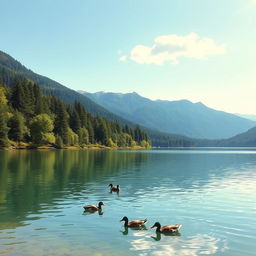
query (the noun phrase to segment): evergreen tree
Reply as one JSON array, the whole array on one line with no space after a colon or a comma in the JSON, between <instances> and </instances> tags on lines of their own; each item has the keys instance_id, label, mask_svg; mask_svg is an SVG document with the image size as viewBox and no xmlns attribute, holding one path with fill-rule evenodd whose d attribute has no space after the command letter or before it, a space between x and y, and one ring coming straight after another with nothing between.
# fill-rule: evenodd
<instances>
[{"instance_id":1,"label":"evergreen tree","mask_svg":"<svg viewBox=\"0 0 256 256\"><path fill-rule=\"evenodd\" d=\"M74 106L75 110L77 113L79 117L80 121L80 125L81 127L85 127L86 125L86 112L84 107L80 102L76 101L75 100Z\"/></svg>"},{"instance_id":2,"label":"evergreen tree","mask_svg":"<svg viewBox=\"0 0 256 256\"><path fill-rule=\"evenodd\" d=\"M109 136L107 126L105 120L101 118L98 118L95 131L95 137L96 141L97 141L104 145L107 145L108 140Z\"/></svg>"},{"instance_id":3,"label":"evergreen tree","mask_svg":"<svg viewBox=\"0 0 256 256\"><path fill-rule=\"evenodd\" d=\"M91 120L91 119L87 121L86 129L88 130L89 139L89 143L93 144L95 142L95 138L93 126Z\"/></svg>"},{"instance_id":4,"label":"evergreen tree","mask_svg":"<svg viewBox=\"0 0 256 256\"><path fill-rule=\"evenodd\" d=\"M59 135L62 139L64 144L67 145L68 145L68 127L69 129L68 122L68 115L63 102L55 98L55 110L54 133Z\"/></svg>"},{"instance_id":5,"label":"evergreen tree","mask_svg":"<svg viewBox=\"0 0 256 256\"><path fill-rule=\"evenodd\" d=\"M56 137L55 145L58 149L62 149L64 146L62 139L58 134Z\"/></svg>"},{"instance_id":6,"label":"evergreen tree","mask_svg":"<svg viewBox=\"0 0 256 256\"><path fill-rule=\"evenodd\" d=\"M23 141L24 139L25 134L29 131L28 130L25 124L25 119L23 115L20 112L16 111L15 111L13 115L10 119L8 123L9 129L10 127L9 134L9 138L12 140L19 142Z\"/></svg>"},{"instance_id":7,"label":"evergreen tree","mask_svg":"<svg viewBox=\"0 0 256 256\"><path fill-rule=\"evenodd\" d=\"M80 128L78 133L79 139L79 144L81 145L85 145L89 144L89 134L87 129L83 127L84 128Z\"/></svg>"},{"instance_id":8,"label":"evergreen tree","mask_svg":"<svg viewBox=\"0 0 256 256\"><path fill-rule=\"evenodd\" d=\"M23 107L25 106L25 94L22 86L21 81L16 78L13 83L13 85L11 97L11 101L13 108L21 112L23 111Z\"/></svg>"},{"instance_id":9,"label":"evergreen tree","mask_svg":"<svg viewBox=\"0 0 256 256\"><path fill-rule=\"evenodd\" d=\"M78 132L81 127L81 122L80 117L77 111L75 110L77 109L73 109L71 110L70 121L70 126L72 130L76 133L78 133Z\"/></svg>"},{"instance_id":10,"label":"evergreen tree","mask_svg":"<svg viewBox=\"0 0 256 256\"><path fill-rule=\"evenodd\" d=\"M39 86L36 84L34 84L33 87L33 93L35 101L35 108L34 110L36 115L44 113L47 113L47 111L45 111L45 105L43 103L43 99Z\"/></svg>"},{"instance_id":11,"label":"evergreen tree","mask_svg":"<svg viewBox=\"0 0 256 256\"><path fill-rule=\"evenodd\" d=\"M8 132L7 121L6 112L4 111L4 107L1 103L0 106L0 147L7 147L9 145L8 138Z\"/></svg>"}]
</instances>

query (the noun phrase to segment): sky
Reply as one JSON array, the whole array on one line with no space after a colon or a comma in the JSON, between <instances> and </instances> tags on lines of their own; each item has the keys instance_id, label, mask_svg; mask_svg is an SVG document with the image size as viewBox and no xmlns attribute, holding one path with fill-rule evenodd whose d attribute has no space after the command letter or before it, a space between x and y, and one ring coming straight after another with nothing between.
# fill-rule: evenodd
<instances>
[{"instance_id":1,"label":"sky","mask_svg":"<svg viewBox=\"0 0 256 256\"><path fill-rule=\"evenodd\" d=\"M0 30L0 49L10 55L35 72L53 79L74 90L84 90L90 92L104 91L111 92L136 92L143 96L151 99L174 100L186 99L195 102L201 102L210 107L232 113L256 114L256 0L70 0L0 0L1 15Z\"/></svg>"}]
</instances>

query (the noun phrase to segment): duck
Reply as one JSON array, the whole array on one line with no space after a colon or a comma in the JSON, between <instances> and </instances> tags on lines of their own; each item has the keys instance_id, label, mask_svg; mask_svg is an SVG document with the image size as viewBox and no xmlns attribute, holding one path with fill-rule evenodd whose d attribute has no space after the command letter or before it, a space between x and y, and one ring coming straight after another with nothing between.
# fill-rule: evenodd
<instances>
[{"instance_id":1,"label":"duck","mask_svg":"<svg viewBox=\"0 0 256 256\"><path fill-rule=\"evenodd\" d=\"M84 210L87 211L85 210L90 211L101 211L102 210L102 206L105 204L103 202L99 202L98 205L99 206L93 205L87 205L83 206Z\"/></svg>"},{"instance_id":2,"label":"duck","mask_svg":"<svg viewBox=\"0 0 256 256\"><path fill-rule=\"evenodd\" d=\"M156 226L156 232L163 233L171 233L178 232L178 230L183 226L179 224L173 225L166 225L161 227L161 224L159 222L155 222L155 224L150 228L155 228Z\"/></svg>"},{"instance_id":3,"label":"duck","mask_svg":"<svg viewBox=\"0 0 256 256\"><path fill-rule=\"evenodd\" d=\"M120 221L120 222L124 221L125 223L124 222L124 227L140 227L144 225L147 221L147 219L141 220L134 220L130 222L129 222L127 217L125 215Z\"/></svg>"},{"instance_id":4,"label":"duck","mask_svg":"<svg viewBox=\"0 0 256 256\"><path fill-rule=\"evenodd\" d=\"M120 190L120 186L119 185L115 186L112 185L114 184L109 184L110 190L110 192L119 192Z\"/></svg>"}]
</instances>

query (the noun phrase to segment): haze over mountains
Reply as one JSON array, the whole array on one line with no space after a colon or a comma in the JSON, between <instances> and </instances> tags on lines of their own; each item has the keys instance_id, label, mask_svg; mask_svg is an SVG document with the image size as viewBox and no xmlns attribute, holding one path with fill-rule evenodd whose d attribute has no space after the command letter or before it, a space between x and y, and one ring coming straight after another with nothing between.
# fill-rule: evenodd
<instances>
[{"instance_id":1,"label":"haze over mountains","mask_svg":"<svg viewBox=\"0 0 256 256\"><path fill-rule=\"evenodd\" d=\"M160 100L154 101L148 99L141 96L136 93L121 94L113 93L94 93L77 92L49 78L35 73L26 67L9 55L0 50L0 82L8 86L12 86L14 78L27 78L39 84L44 93L51 94L61 99L65 102L71 104L75 101L80 101L85 107L87 111L95 115L102 116L110 120L118 121L122 125L128 124L134 128L137 122L142 125L144 130L148 133L154 146L183 146L187 147L192 146L256 146L256 130L251 128L256 126L255 122L236 115L214 110L207 107L201 103L193 103L187 100L175 101L164 101ZM214 140L202 140L193 138L197 138L216 139ZM219 138L229 138L224 140L215 140ZM80 94L85 93L86 96Z\"/></svg>"},{"instance_id":2,"label":"haze over mountains","mask_svg":"<svg viewBox=\"0 0 256 256\"><path fill-rule=\"evenodd\" d=\"M108 119L113 121L117 120L121 123L127 123L127 121L115 115L88 98L83 96L79 93L51 79L47 77L35 73L31 70L26 67L9 55L4 52L0 51L0 77L3 81L7 86L11 86L14 79L16 77L20 79L27 78L38 84L40 86L44 93L53 95L60 98L65 102L71 104L77 101L81 102L86 108L88 112L93 114L102 116Z\"/></svg>"},{"instance_id":3,"label":"haze over mountains","mask_svg":"<svg viewBox=\"0 0 256 256\"><path fill-rule=\"evenodd\" d=\"M231 137L244 132L253 127L256 126L256 122L240 117L236 115L212 109L206 106L202 103L193 103L187 100L172 101L160 100L153 101L141 96L135 92L123 94L122 93L100 92L95 93L81 92L81 93L100 105L112 112L120 116L133 122L138 123L146 127L168 133L180 134L195 138L219 139Z\"/></svg>"},{"instance_id":4,"label":"haze over mountains","mask_svg":"<svg viewBox=\"0 0 256 256\"><path fill-rule=\"evenodd\" d=\"M132 127L136 127L136 123L133 123L109 111L105 108L97 104L93 101L87 97L47 77L35 73L23 65L18 61L8 54L4 52L0 51L0 83L4 84L11 87L15 78L21 79L27 78L39 85L44 93L53 95L59 98L65 102L65 103L72 104L76 101L79 101L86 109L90 113L94 115L98 115L104 117L109 120L118 122L122 125L128 125ZM163 133L144 127L142 127L144 131L146 131L150 137L154 145L159 146L175 145L176 146L191 146L192 141L190 139L183 136Z\"/></svg>"},{"instance_id":5,"label":"haze over mountains","mask_svg":"<svg viewBox=\"0 0 256 256\"><path fill-rule=\"evenodd\" d=\"M195 142L194 144L195 146L208 147L256 147L256 127L254 127L245 132L232 137L227 139L217 140L200 140L200 139L193 141Z\"/></svg>"},{"instance_id":6,"label":"haze over mountains","mask_svg":"<svg viewBox=\"0 0 256 256\"><path fill-rule=\"evenodd\" d=\"M248 119L254 121L256 121L256 115L242 114L235 113L235 115Z\"/></svg>"}]
</instances>

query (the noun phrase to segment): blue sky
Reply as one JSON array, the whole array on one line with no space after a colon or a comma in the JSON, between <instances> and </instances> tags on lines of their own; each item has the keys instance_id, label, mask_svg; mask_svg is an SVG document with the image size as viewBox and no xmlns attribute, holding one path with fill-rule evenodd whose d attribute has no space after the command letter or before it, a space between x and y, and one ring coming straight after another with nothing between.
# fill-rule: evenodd
<instances>
[{"instance_id":1,"label":"blue sky","mask_svg":"<svg viewBox=\"0 0 256 256\"><path fill-rule=\"evenodd\" d=\"M124 92L131 92L135 91L148 98L172 100L187 99L196 102L200 101L210 107L234 113L256 114L256 105L255 101L256 89L256 0L90 0L36 0L0 0L1 12L0 32L1 31L0 49L8 53L34 71L38 73L49 77L75 90L85 90L89 92L103 91Z\"/></svg>"}]
</instances>

